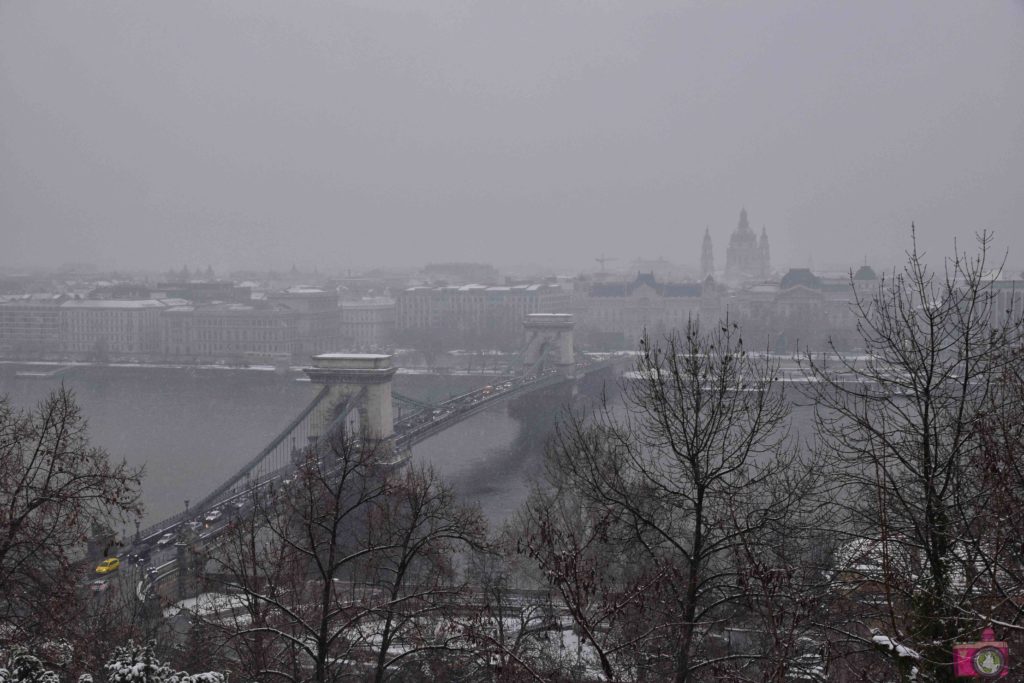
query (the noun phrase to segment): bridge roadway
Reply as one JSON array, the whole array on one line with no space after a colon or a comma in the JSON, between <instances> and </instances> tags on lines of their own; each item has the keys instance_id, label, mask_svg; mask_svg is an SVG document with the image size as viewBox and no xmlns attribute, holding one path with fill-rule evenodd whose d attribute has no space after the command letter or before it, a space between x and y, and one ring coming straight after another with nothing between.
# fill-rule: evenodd
<instances>
[{"instance_id":1,"label":"bridge roadway","mask_svg":"<svg viewBox=\"0 0 1024 683\"><path fill-rule=\"evenodd\" d=\"M124 565L145 564L150 586L165 581L176 575L177 561L176 542L188 535L193 543L208 545L227 530L233 518L247 510L253 489L279 486L288 479L294 468L293 462L287 463L248 479L243 486L232 489L213 502L194 506L187 515L180 514L158 523L141 532L118 556ZM574 380L556 369L546 369L534 376L495 376L493 383L413 413L395 422L393 451L398 457L391 465L402 465L410 456L412 447L470 417L495 403ZM576 378L613 367L621 360L613 358L600 361L585 361L577 364L573 372ZM299 426L298 418L274 442L282 442ZM302 412L307 416L322 394ZM258 458L249 465L255 468Z\"/></svg>"}]
</instances>

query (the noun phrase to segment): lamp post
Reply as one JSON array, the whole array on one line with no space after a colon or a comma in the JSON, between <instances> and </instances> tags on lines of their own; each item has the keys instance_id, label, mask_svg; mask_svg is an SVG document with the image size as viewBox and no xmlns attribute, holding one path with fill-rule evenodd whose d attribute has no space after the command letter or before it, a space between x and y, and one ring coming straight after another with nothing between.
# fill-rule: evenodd
<instances>
[{"instance_id":1,"label":"lamp post","mask_svg":"<svg viewBox=\"0 0 1024 683\"><path fill-rule=\"evenodd\" d=\"M190 502L189 499L185 499L184 504L185 502L185 511L186 517L188 516L189 512L189 506Z\"/></svg>"}]
</instances>

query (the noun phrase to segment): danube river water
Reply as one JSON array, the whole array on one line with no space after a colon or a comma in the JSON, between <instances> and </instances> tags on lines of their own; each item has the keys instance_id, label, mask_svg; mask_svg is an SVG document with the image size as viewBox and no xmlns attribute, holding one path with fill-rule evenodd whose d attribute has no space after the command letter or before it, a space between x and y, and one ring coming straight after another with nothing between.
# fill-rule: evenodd
<instances>
[{"instance_id":1,"label":"danube river water","mask_svg":"<svg viewBox=\"0 0 1024 683\"><path fill-rule=\"evenodd\" d=\"M186 499L196 501L256 454L310 401L318 389L295 374L285 375L267 371L213 368L200 369L118 366L75 366L53 373L55 366L0 366L0 394L7 394L15 406L31 407L62 383L73 390L89 423L90 441L108 451L113 459L144 467L143 499L146 507L142 526L184 509ZM545 441L559 409L553 401L534 400L515 407L502 401L415 447L414 461L431 464L456 490L463 499L478 501L491 522L500 523L520 504L528 491L529 475L537 474ZM394 384L396 392L432 403L493 382L494 377L465 375L398 375Z\"/></svg>"},{"instance_id":2,"label":"danube river water","mask_svg":"<svg viewBox=\"0 0 1024 683\"><path fill-rule=\"evenodd\" d=\"M279 374L267 371L218 368L195 369L130 366L75 366L55 372L55 366L15 366L0 364L0 393L22 408L33 405L62 383L74 391L88 421L92 443L107 450L112 458L145 467L143 526L185 509L185 500L197 501L261 450L315 396L316 388L296 374ZM544 445L571 396L563 389L497 403L415 447L414 462L432 465L464 501L477 501L493 526L506 521L525 499L532 480L542 472ZM490 376L398 374L394 383L395 391L425 402L435 402L493 382ZM594 381L587 383L575 401L595 399L601 387ZM796 411L797 425L809 422L806 412Z\"/></svg>"}]
</instances>

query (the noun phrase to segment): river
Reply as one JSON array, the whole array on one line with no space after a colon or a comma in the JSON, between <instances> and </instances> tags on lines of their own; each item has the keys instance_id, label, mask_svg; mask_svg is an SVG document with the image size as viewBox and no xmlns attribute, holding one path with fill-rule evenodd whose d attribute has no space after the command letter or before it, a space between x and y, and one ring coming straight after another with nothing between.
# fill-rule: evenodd
<instances>
[{"instance_id":1,"label":"river","mask_svg":"<svg viewBox=\"0 0 1024 683\"><path fill-rule=\"evenodd\" d=\"M185 509L185 500L197 501L261 450L312 399L317 389L299 375L249 369L76 365L54 373L55 366L0 364L0 393L8 395L15 406L31 407L62 383L73 390L88 422L91 443L107 450L112 459L145 468L143 526ZM493 526L508 519L526 497L532 480L542 473L544 443L570 398L565 390L494 403L481 412L414 447L413 462L431 465L464 501L477 502ZM424 402L436 402L495 381L492 375L431 375L399 373L394 380L394 391ZM600 391L596 381L583 384L582 397L594 399ZM796 414L798 424L808 425L809 416L805 410Z\"/></svg>"},{"instance_id":2,"label":"river","mask_svg":"<svg viewBox=\"0 0 1024 683\"><path fill-rule=\"evenodd\" d=\"M15 406L31 407L63 383L74 392L88 423L91 443L107 450L113 460L144 467L143 496L145 511L143 526L184 509L185 500L197 501L261 450L314 396L317 388L295 374L285 375L267 371L219 368L200 369L118 366L74 366L47 377L55 366L7 366L0 373L0 393L8 395ZM557 407L534 400L535 410L511 410L504 400L416 446L413 461L432 465L465 501L479 501L486 516L496 524L508 517L524 498L529 487L528 474L536 474ZM394 383L395 391L425 402L435 402L493 382L493 376L397 374Z\"/></svg>"}]
</instances>

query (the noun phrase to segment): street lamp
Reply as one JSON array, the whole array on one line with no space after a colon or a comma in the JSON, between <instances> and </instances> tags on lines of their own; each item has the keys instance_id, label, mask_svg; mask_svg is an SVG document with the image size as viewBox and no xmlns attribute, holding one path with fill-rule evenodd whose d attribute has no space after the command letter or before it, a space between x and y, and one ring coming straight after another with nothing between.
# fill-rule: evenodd
<instances>
[{"instance_id":1,"label":"street lamp","mask_svg":"<svg viewBox=\"0 0 1024 683\"><path fill-rule=\"evenodd\" d=\"M184 502L185 504L185 510L186 516L188 516L189 510L189 505L190 501L186 498Z\"/></svg>"}]
</instances>

